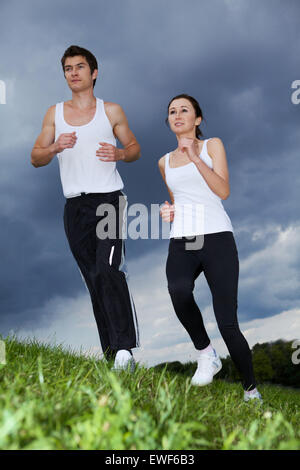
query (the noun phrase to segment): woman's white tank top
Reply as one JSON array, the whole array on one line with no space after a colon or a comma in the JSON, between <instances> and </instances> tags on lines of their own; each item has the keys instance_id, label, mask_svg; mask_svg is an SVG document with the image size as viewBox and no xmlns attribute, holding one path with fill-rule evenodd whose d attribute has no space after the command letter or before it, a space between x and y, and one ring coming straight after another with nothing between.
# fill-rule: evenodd
<instances>
[{"instance_id":1,"label":"woman's white tank top","mask_svg":"<svg viewBox=\"0 0 300 470\"><path fill-rule=\"evenodd\" d=\"M76 132L77 140L74 147L63 151L57 155L59 163L60 173L64 196L68 198L76 196L83 192L86 193L95 193L112 192L123 188L123 182L116 168L116 162L106 162L100 161L96 155L96 151L100 148L99 142L106 142L116 146L116 142L110 122L105 112L104 103L102 99L96 98L96 111L92 120L87 124L80 126L74 126L67 124L64 118L64 102L56 103L55 122L55 140L63 133L67 133Z\"/></svg>"},{"instance_id":2,"label":"woman's white tank top","mask_svg":"<svg viewBox=\"0 0 300 470\"><path fill-rule=\"evenodd\" d=\"M174 220L171 226L170 238L176 237L200 235L225 231L234 231L229 217L224 209L221 198L216 195L210 188L194 163L192 162L179 167L170 168L169 161L169 152L165 159L165 175L167 184L174 196L175 212ZM212 170L213 166L212 160L207 151L207 143L208 139L203 142L202 150L199 156Z\"/></svg>"}]
</instances>

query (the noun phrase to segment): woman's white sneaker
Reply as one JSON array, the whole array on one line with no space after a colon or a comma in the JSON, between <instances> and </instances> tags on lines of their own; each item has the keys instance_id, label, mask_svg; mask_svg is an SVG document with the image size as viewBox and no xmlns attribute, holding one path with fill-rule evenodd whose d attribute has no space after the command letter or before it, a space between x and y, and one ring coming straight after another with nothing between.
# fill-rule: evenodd
<instances>
[{"instance_id":1,"label":"woman's white sneaker","mask_svg":"<svg viewBox=\"0 0 300 470\"><path fill-rule=\"evenodd\" d=\"M204 386L209 384L213 381L213 377L221 370L222 366L221 360L215 350L213 350L213 353L205 354L200 354L198 361L198 366L196 371L194 375L191 380L192 385Z\"/></svg>"},{"instance_id":2,"label":"woman's white sneaker","mask_svg":"<svg viewBox=\"0 0 300 470\"><path fill-rule=\"evenodd\" d=\"M113 368L111 369L114 371L120 371L124 370L129 372L133 372L135 368L135 361L132 355L129 351L125 350L119 350L116 355Z\"/></svg>"}]
</instances>

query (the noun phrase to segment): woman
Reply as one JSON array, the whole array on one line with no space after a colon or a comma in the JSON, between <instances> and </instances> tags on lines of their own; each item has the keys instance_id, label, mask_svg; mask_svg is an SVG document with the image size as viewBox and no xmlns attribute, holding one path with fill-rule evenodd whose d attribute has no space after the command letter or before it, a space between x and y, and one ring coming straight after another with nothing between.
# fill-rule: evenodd
<instances>
[{"instance_id":1,"label":"woman","mask_svg":"<svg viewBox=\"0 0 300 470\"><path fill-rule=\"evenodd\" d=\"M176 149L159 159L159 169L170 193L171 204L166 201L161 210L163 220L172 223L166 271L168 282L168 288L176 314L190 336L199 354L197 369L192 379L192 384L202 386L211 383L215 374L220 371L222 364L210 341L204 326L202 316L193 296L194 282L203 270L212 294L214 311L219 329L234 363L243 379L244 401L256 398L261 401L261 396L256 388L250 348L239 328L237 316L237 298L239 267L239 260L230 219L224 209L221 200L227 199L230 192L228 170L225 149L220 138L201 140L202 134L199 126L203 117L198 101L184 93L173 98L168 106L168 116L166 120L177 138L178 144ZM190 236L195 236L192 243Z\"/></svg>"}]
</instances>

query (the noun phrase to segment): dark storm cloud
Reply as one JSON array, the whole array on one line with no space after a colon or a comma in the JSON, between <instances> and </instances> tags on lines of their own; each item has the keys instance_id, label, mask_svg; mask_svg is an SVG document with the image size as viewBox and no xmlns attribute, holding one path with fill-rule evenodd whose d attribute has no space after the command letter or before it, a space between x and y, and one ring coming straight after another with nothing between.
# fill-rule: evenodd
<instances>
[{"instance_id":1,"label":"dark storm cloud","mask_svg":"<svg viewBox=\"0 0 300 470\"><path fill-rule=\"evenodd\" d=\"M74 43L91 49L98 58L100 74L94 91L97 96L120 103L126 112L131 127L142 147L142 159L132 164L118 164L130 203L141 202L148 205L163 202L168 196L157 167L158 159L177 145L174 137L164 122L170 97L185 91L199 99L207 123L202 123L205 137L219 136L223 141L227 152L232 196L223 203L232 220L241 259L267 248L276 240L277 232L270 230L267 236L253 239L253 233L262 227L279 226L283 229L299 222L299 107L291 103L291 83L299 77L298 53L300 44L298 25L300 6L298 1L266 1L162 1L141 2L135 1L55 2L21 1L2 2L0 8L1 53L0 78L7 83L7 105L0 106L2 171L0 175L1 256L3 267L1 274L1 325L3 331L32 322L48 321L37 316L37 308L56 295L69 297L85 289L67 246L62 223L63 200L56 157L48 167L36 169L30 166L30 152L35 139L40 131L42 119L48 107L70 97L59 62L65 48ZM249 287L241 288L245 320L275 313L275 302L265 305L258 315L260 296L256 301ZM167 242L149 240L127 240L128 259L134 259L163 245L167 251ZM276 308L282 309L287 296L299 305L298 289L296 284L291 292L288 288Z\"/></svg>"}]
</instances>

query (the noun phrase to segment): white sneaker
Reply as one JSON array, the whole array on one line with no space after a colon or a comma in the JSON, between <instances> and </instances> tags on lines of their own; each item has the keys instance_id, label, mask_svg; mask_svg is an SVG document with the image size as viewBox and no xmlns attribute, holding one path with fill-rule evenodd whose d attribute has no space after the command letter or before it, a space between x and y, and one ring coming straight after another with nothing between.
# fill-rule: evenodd
<instances>
[{"instance_id":1,"label":"white sneaker","mask_svg":"<svg viewBox=\"0 0 300 470\"><path fill-rule=\"evenodd\" d=\"M116 355L113 368L111 369L114 371L119 371L124 370L132 373L134 371L135 367L135 362L133 356L126 350L119 350Z\"/></svg>"},{"instance_id":2,"label":"white sneaker","mask_svg":"<svg viewBox=\"0 0 300 470\"><path fill-rule=\"evenodd\" d=\"M258 390L250 394L251 393L248 393L244 392L244 401L247 402L251 400L258 399L260 403L263 403L262 397Z\"/></svg>"},{"instance_id":3,"label":"white sneaker","mask_svg":"<svg viewBox=\"0 0 300 470\"><path fill-rule=\"evenodd\" d=\"M196 371L194 375L191 380L192 385L202 386L210 384L213 380L213 376L221 370L222 366L221 360L215 350L210 354L200 354L198 361L198 366Z\"/></svg>"}]
</instances>

